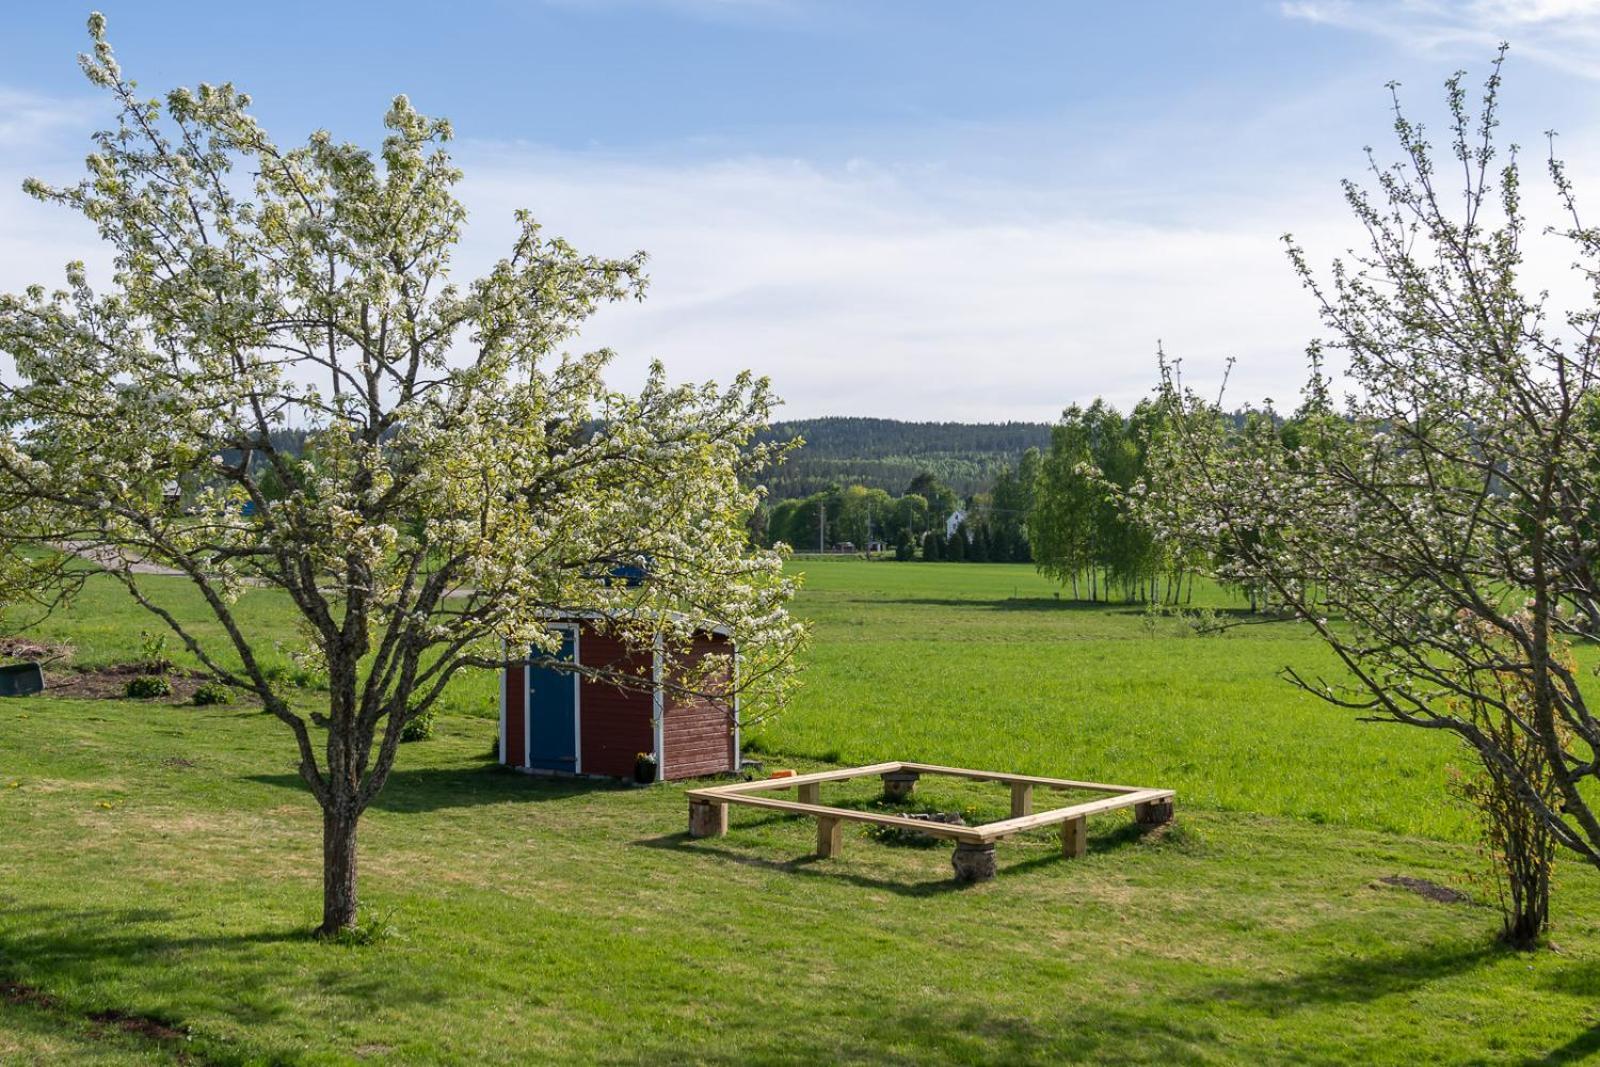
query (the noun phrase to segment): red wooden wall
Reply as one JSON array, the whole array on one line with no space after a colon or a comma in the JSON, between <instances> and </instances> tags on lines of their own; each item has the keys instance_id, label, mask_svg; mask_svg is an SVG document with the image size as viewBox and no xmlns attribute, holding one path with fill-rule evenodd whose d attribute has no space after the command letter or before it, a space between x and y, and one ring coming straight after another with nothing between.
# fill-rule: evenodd
<instances>
[{"instance_id":1,"label":"red wooden wall","mask_svg":"<svg viewBox=\"0 0 1600 1067\"><path fill-rule=\"evenodd\" d=\"M520 767L524 765L526 753L525 723L525 705L528 687L524 668L520 665L507 669L505 677L505 726L506 736L505 759L506 764L513 767Z\"/></svg>"},{"instance_id":2,"label":"red wooden wall","mask_svg":"<svg viewBox=\"0 0 1600 1067\"><path fill-rule=\"evenodd\" d=\"M665 698L663 721L665 757L662 777L674 780L735 770L734 738L731 702L710 699L700 696L675 696L669 692ZM691 655L697 657L710 652L725 654L731 650L726 637L697 638Z\"/></svg>"},{"instance_id":3,"label":"red wooden wall","mask_svg":"<svg viewBox=\"0 0 1600 1067\"><path fill-rule=\"evenodd\" d=\"M653 658L650 651L634 652L612 637L599 634L585 628L579 639L579 656L584 667L623 674L630 680L626 686L587 677L580 678L579 742L582 773L632 778L638 753L653 751L653 699L650 691Z\"/></svg>"}]
</instances>

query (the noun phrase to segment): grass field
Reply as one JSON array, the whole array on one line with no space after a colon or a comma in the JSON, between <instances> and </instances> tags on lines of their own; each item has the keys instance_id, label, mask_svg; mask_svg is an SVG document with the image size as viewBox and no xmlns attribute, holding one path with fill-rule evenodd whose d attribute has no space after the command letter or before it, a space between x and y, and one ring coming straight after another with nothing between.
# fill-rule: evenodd
<instances>
[{"instance_id":1,"label":"grass field","mask_svg":"<svg viewBox=\"0 0 1600 1067\"><path fill-rule=\"evenodd\" d=\"M1338 668L1309 630L1289 624L1248 625L1205 637L1183 620L1150 617L1141 607L1057 601L1054 585L1024 566L807 561L804 611L818 626L811 668L790 712L755 733L756 743L825 760L857 763L883 756L1177 788L1187 805L1292 816L1317 822L1459 838L1470 832L1459 810L1444 801L1445 765L1463 756L1447 736L1362 722L1290 686L1278 673L1289 665L1310 676ZM1201 589L1196 606L1241 612L1242 605L1217 589Z\"/></svg>"},{"instance_id":2,"label":"grass field","mask_svg":"<svg viewBox=\"0 0 1600 1067\"><path fill-rule=\"evenodd\" d=\"M1494 911L1480 904L1441 904L1380 880L1399 875L1453 884L1476 864L1461 818L1441 798L1449 746L1330 712L1273 677L1281 665L1319 665L1318 647L1288 626L1248 627L1223 637L1198 637L1133 610L1063 604L1025 567L811 562L800 610L818 623L806 687L789 711L757 732L770 764L909 758L1175 786L1180 816L1169 832L1140 837L1122 815L1092 821L1089 857L1064 862L1048 830L1001 844L999 878L965 890L952 887L946 848L889 847L851 827L841 859L814 861L812 824L737 808L725 839L686 839L682 786L638 790L533 780L493 766L493 682L478 679L456 692L440 739L406 747L392 784L363 823L363 890L373 924L391 932L368 946L324 945L306 936L318 913L320 817L292 772L292 748L281 725L249 709L33 698L0 702L0 983L0 1062L344 1063L348 1062L875 1063L1580 1063L1600 1055L1600 878L1569 865L1556 889L1556 951L1517 955L1493 946ZM112 663L137 653L143 618L97 591L49 629L88 662ZM924 797L940 807L1004 804L999 791L924 783ZM865 784L823 798L865 802Z\"/></svg>"}]
</instances>

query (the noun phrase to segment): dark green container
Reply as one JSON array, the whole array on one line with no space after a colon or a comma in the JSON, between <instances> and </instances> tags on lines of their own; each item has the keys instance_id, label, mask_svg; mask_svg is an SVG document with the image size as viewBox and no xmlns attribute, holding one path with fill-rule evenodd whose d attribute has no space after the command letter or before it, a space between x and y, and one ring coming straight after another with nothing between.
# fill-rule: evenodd
<instances>
[{"instance_id":1,"label":"dark green container","mask_svg":"<svg viewBox=\"0 0 1600 1067\"><path fill-rule=\"evenodd\" d=\"M41 667L37 662L0 666L0 697L19 696L34 694L41 692L45 686Z\"/></svg>"}]
</instances>

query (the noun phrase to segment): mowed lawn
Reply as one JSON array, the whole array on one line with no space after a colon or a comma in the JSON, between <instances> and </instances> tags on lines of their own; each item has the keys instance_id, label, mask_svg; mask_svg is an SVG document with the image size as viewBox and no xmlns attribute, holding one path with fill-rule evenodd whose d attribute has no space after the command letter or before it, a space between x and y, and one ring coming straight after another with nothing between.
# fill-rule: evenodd
<instances>
[{"instance_id":1,"label":"mowed lawn","mask_svg":"<svg viewBox=\"0 0 1600 1067\"><path fill-rule=\"evenodd\" d=\"M1332 824L1456 838L1471 833L1462 812L1445 798L1446 767L1468 758L1457 742L1441 734L1367 722L1298 690L1279 675L1288 666L1308 677L1342 677L1340 666L1304 626L1251 619L1242 600L1214 587L1198 589L1189 612L1210 609L1220 621L1239 624L1208 637L1185 619L1152 615L1139 605L1077 603L1055 597L1058 587L1028 566L805 560L804 612L818 627L804 684L789 711L752 735L757 744L830 761L862 762L891 758L1175 788L1185 805L1290 816Z\"/></svg>"},{"instance_id":2,"label":"mowed lawn","mask_svg":"<svg viewBox=\"0 0 1600 1067\"><path fill-rule=\"evenodd\" d=\"M948 849L882 845L851 827L839 859L814 860L811 823L736 808L727 838L688 840L682 787L622 788L533 780L493 765L492 681L463 686L437 740L406 746L394 781L364 822L362 880L371 923L389 932L368 946L325 945L306 936L318 913L320 817L292 773L292 747L282 726L249 708L190 708L158 701L15 699L0 709L0 1062L345 1063L349 1062L862 1063L1579 1063L1600 1055L1600 876L1569 864L1556 891L1556 951L1510 954L1492 944L1495 912L1481 903L1438 903L1382 879L1403 876L1454 885L1477 863L1461 820L1441 798L1451 750L1395 729L1361 725L1298 696L1271 673L1286 662L1316 665L1317 647L1288 627L1250 627L1223 638L1185 637L1169 620L1147 625L1138 612L1060 604L1026 567L813 563L800 609L819 623L805 690L786 714L758 731L769 767L903 757L1173 786L1179 790L1177 823L1141 837L1122 815L1092 820L1089 856L1065 862L1048 830L1001 843L999 878L964 890L950 883ZM80 638L80 658L107 663L137 648L138 615L126 640L111 602L91 597L50 632ZM924 782L919 792L940 808L1003 806L999 790ZM867 800L867 783L823 797Z\"/></svg>"}]
</instances>

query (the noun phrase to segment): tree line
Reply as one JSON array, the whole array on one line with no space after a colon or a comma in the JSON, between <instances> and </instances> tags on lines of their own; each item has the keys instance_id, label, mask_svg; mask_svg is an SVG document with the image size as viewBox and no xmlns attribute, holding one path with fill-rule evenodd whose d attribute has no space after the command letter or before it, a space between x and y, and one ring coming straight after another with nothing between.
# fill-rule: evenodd
<instances>
[{"instance_id":1,"label":"tree line","mask_svg":"<svg viewBox=\"0 0 1600 1067\"><path fill-rule=\"evenodd\" d=\"M1000 423L908 422L881 418L831 417L774 423L758 440L775 443L804 440L804 447L766 476L765 484L774 499L796 499L852 485L881 490L893 496L903 495L916 476L928 473L963 499L988 489L1006 467L1014 467L1027 447L1043 448L1048 442L1051 427L1044 423Z\"/></svg>"},{"instance_id":2,"label":"tree line","mask_svg":"<svg viewBox=\"0 0 1600 1067\"><path fill-rule=\"evenodd\" d=\"M1143 402L1126 415L1101 399L1086 406L1070 405L1050 431L1045 447L1027 447L1015 462L1002 465L986 489L963 496L929 470L918 473L897 496L877 487L834 484L801 497L777 500L755 518L756 536L764 544L786 543L800 551L825 551L881 544L901 560L995 562L1031 562L1078 597L1176 603L1190 594L1196 561L1170 538L1163 538L1126 502L1128 494L1149 481L1150 442L1160 432L1164 410L1158 402Z\"/></svg>"}]
</instances>

